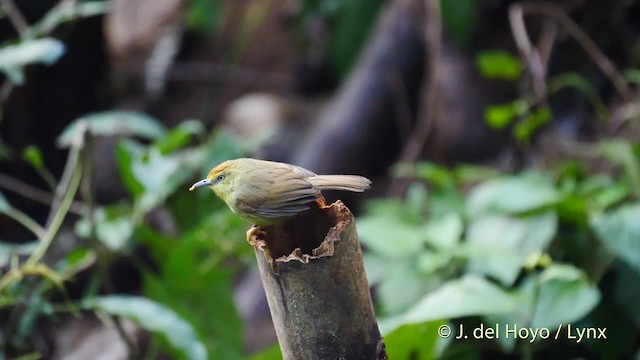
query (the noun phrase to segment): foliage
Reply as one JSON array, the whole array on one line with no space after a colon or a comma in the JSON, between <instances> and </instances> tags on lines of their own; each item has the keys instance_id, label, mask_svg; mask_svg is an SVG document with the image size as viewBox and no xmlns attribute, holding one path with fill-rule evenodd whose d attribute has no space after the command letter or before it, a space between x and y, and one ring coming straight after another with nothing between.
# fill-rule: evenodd
<instances>
[{"instance_id":1,"label":"foliage","mask_svg":"<svg viewBox=\"0 0 640 360\"><path fill-rule=\"evenodd\" d=\"M54 314L80 308L132 319L141 327L158 334L158 344L179 359L197 359L214 358L237 359L241 357L241 324L232 299L231 277L245 265L249 252L246 246L241 247L245 224L227 211L220 211L224 205L206 192L190 193L186 191L189 183L202 176L208 167L225 159L240 156L244 151L236 140L223 132L215 132L209 136L204 135L204 128L198 121L186 121L172 129L165 129L154 119L147 115L113 111L85 116L71 123L58 139L58 146L69 148L69 158L65 173L55 187L60 193L62 200L50 225L45 228L13 206L0 193L0 211L27 227L40 240L21 244L0 243L0 266L9 267L0 277L0 316L16 319L2 324L3 356L35 350L26 346L38 323L44 319L55 322ZM69 208L82 180L90 176L91 142L93 137L123 135L115 149L121 180L130 194L130 199L88 208L76 223L75 232L89 241L68 253L52 267L43 262L65 219L70 219ZM139 246L145 246L152 253L153 267L140 258L134 261L142 273L144 298L121 295L95 296L103 287L108 293L114 290L102 282L110 263L124 256L135 258ZM67 298L65 284L89 267L97 267L93 282L99 285L76 302L67 299L62 304L53 300L60 294ZM173 234L164 233L149 224L147 218L157 216L158 211L167 211L174 220L177 231ZM46 169L37 148L29 148L23 154L36 169ZM230 256L239 260L235 266L222 265ZM134 138L152 140L145 144ZM84 194L84 201L89 201L91 195Z\"/></svg>"},{"instance_id":2,"label":"foliage","mask_svg":"<svg viewBox=\"0 0 640 360\"><path fill-rule=\"evenodd\" d=\"M332 70L340 77L344 77L348 74L365 44L376 19L383 2L379 0L358 1L354 0L334 0L328 1L304 0L298 15L298 22L299 32L304 33L308 32L307 27L313 26L313 22L323 18L329 23L330 31L328 42L328 59Z\"/></svg>"},{"instance_id":3,"label":"foliage","mask_svg":"<svg viewBox=\"0 0 640 360\"><path fill-rule=\"evenodd\" d=\"M629 291L603 296L609 285L602 280L605 273L622 278L639 276L640 252L636 241L639 236L640 200L633 191L639 166L637 145L618 140L592 145L592 152L598 155L599 161L608 161L622 170L617 177L568 160L564 166L546 170L531 170L511 175L461 167L449 169L428 163L421 163L397 168L396 174L416 179L403 200L377 200L370 202L366 214L358 219L358 231L365 248L365 264L370 282L376 293L379 321L388 349L401 348L408 354L399 358L429 359L448 354L477 353L482 345L455 340L444 341L433 331L423 335L423 341L438 343L436 353L419 350L422 343L410 344L407 339L419 336L418 326L449 323L456 330L458 323L470 328L477 327L478 321L486 326L505 325L532 328L545 328L552 332L568 324L603 328L611 325L599 315L603 307L622 306L625 312L634 313L636 307L628 302ZM526 358L553 345L541 339L530 344L528 340L507 339L503 336L494 340L503 353L517 352ZM591 339L584 343L595 353L608 354L611 350L604 342ZM626 343L627 336L609 336L607 342ZM582 346L563 337L563 346Z\"/></svg>"}]
</instances>

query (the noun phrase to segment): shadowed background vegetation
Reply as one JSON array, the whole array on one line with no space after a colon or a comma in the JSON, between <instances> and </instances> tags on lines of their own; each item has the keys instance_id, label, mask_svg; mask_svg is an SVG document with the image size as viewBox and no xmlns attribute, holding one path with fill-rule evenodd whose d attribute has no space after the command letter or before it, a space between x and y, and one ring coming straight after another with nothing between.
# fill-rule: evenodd
<instances>
[{"instance_id":1,"label":"shadowed background vegetation","mask_svg":"<svg viewBox=\"0 0 640 360\"><path fill-rule=\"evenodd\" d=\"M248 226L209 191L187 192L188 187L221 161L244 156L289 162L323 174L360 174L373 179L373 189L362 195L339 194L354 213L380 328L391 359L633 358L640 355L640 94L640 2L562 1L552 2L408 0L252 1L190 0L0 0L0 359L206 359L281 359L252 248L244 241ZM551 338L455 339L457 328L496 327L548 328ZM576 328L606 328L606 339L572 339L566 325ZM443 324L454 330L451 337L438 336Z\"/></svg>"}]
</instances>

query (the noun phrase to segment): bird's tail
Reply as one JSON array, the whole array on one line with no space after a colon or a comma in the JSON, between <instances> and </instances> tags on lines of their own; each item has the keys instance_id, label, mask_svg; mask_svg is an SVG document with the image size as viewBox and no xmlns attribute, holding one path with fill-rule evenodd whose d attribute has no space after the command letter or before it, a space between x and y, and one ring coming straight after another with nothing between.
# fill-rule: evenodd
<instances>
[{"instance_id":1,"label":"bird's tail","mask_svg":"<svg viewBox=\"0 0 640 360\"><path fill-rule=\"evenodd\" d=\"M371 181L365 177L354 175L318 175L316 176L308 177L307 180L313 187L319 190L339 190L357 192L362 192L368 189L370 189Z\"/></svg>"}]
</instances>

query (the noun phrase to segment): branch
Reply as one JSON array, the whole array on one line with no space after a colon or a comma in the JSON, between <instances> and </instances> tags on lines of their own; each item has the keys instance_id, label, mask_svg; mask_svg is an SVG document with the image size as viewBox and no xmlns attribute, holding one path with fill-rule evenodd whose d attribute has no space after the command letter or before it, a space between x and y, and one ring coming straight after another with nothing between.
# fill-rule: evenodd
<instances>
[{"instance_id":1,"label":"branch","mask_svg":"<svg viewBox=\"0 0 640 360\"><path fill-rule=\"evenodd\" d=\"M339 201L330 206L315 207L282 224L264 227L252 227L247 233L247 239L254 246L261 276L284 360L297 359L387 359L386 352L376 321L363 264L360 246L358 242L354 218L346 206Z\"/></svg>"},{"instance_id":2,"label":"branch","mask_svg":"<svg viewBox=\"0 0 640 360\"><path fill-rule=\"evenodd\" d=\"M439 98L440 70L442 54L442 34L443 30L441 17L440 0L425 0L426 10L426 16L424 32L427 49L428 59L426 62L425 78L426 89L421 104L424 104L420 111L420 117L412 136L408 140L401 157L402 162L410 163L415 161L423 150L430 133L433 121L438 116Z\"/></svg>"},{"instance_id":3,"label":"branch","mask_svg":"<svg viewBox=\"0 0 640 360\"><path fill-rule=\"evenodd\" d=\"M0 5L2 5L7 16L19 35L25 34L29 29L29 25L22 14L16 6L12 0L0 0Z\"/></svg>"},{"instance_id":4,"label":"branch","mask_svg":"<svg viewBox=\"0 0 640 360\"><path fill-rule=\"evenodd\" d=\"M610 80L616 90L623 100L630 100L633 94L623 76L612 62L599 48L595 43L559 6L549 2L541 3L524 2L511 5L509 11L509 18L515 42L522 54L529 60L535 51L532 45L527 34L524 19L524 15L541 15L549 17L555 20L585 51L588 55L601 70Z\"/></svg>"},{"instance_id":5,"label":"branch","mask_svg":"<svg viewBox=\"0 0 640 360\"><path fill-rule=\"evenodd\" d=\"M49 193L5 174L0 173L0 188L3 188L13 192L26 198L46 205L52 205L54 196ZM75 215L82 216L87 213L87 208L84 203L77 201L72 201L69 211Z\"/></svg>"}]
</instances>

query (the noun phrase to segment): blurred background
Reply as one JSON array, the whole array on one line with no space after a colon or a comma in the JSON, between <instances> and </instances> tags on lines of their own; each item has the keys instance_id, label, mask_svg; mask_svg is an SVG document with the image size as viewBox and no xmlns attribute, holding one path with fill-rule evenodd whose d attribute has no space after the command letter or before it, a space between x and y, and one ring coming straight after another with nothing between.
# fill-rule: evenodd
<instances>
[{"instance_id":1,"label":"blurred background","mask_svg":"<svg viewBox=\"0 0 640 360\"><path fill-rule=\"evenodd\" d=\"M244 240L248 226L209 191L187 192L187 188L223 160L246 156L292 163L322 174L360 174L373 179L373 189L361 195L339 194L355 214L378 321L391 359L568 359L631 359L640 357L640 101L640 0L565 0L559 1L457 0L235 0L0 0L0 359L281 359L252 248ZM516 338L455 339L458 328L503 327L549 330L548 340L524 331ZM596 330L578 342L576 328L606 329L604 340ZM445 324L454 330L448 338L437 331Z\"/></svg>"}]
</instances>

